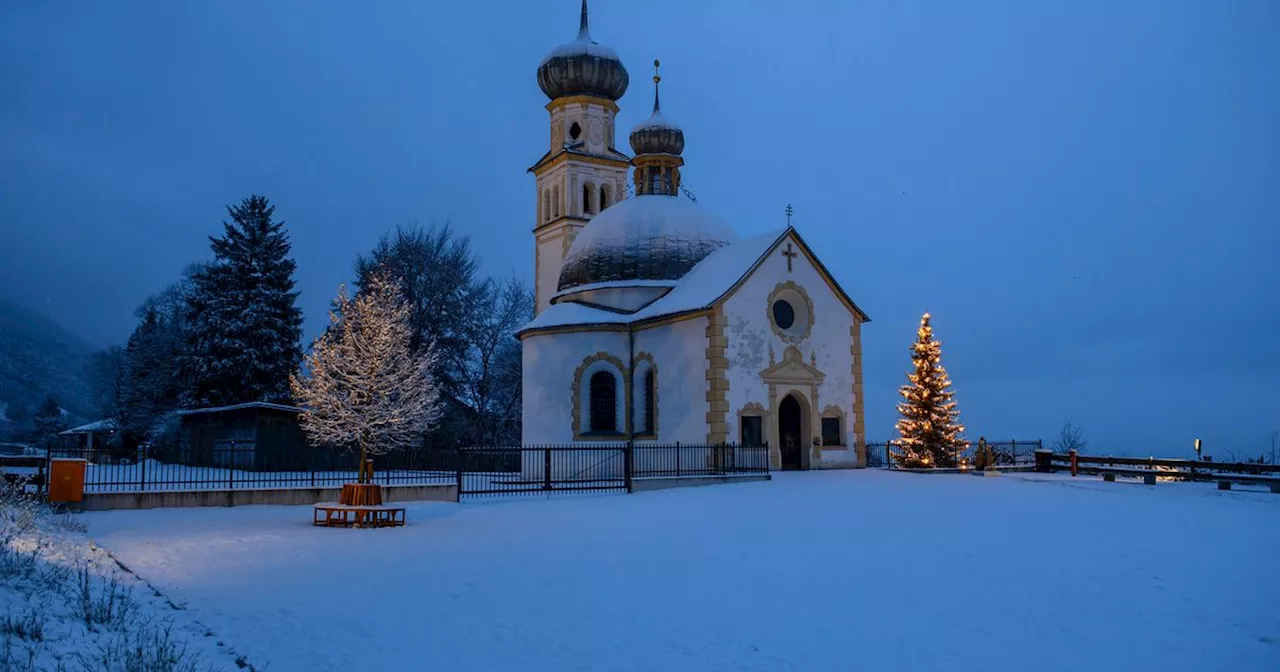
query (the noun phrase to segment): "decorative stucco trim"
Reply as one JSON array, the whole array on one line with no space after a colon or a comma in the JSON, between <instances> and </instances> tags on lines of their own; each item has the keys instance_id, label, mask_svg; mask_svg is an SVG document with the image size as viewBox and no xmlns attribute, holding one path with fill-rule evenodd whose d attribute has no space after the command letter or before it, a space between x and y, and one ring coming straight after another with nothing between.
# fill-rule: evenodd
<instances>
[{"instance_id":1,"label":"decorative stucco trim","mask_svg":"<svg viewBox=\"0 0 1280 672\"><path fill-rule=\"evenodd\" d=\"M626 436L625 431L606 435L582 433L582 379L587 370L594 364L601 361L606 362L615 369L615 373L622 382L621 389L624 399L622 406L624 414L616 419L622 426L626 426L626 413L630 413L630 382L627 369L621 359L604 351L600 351L586 357L575 370L572 386L572 429L574 440L587 442L592 441L615 442Z\"/></svg>"},{"instance_id":2,"label":"decorative stucco trim","mask_svg":"<svg viewBox=\"0 0 1280 672\"><path fill-rule=\"evenodd\" d=\"M722 309L718 306L709 314L706 328L707 346L706 352L707 370L707 384L706 399L709 407L706 415L707 429L707 445L727 443L727 422L729 381L727 377L728 361L726 354L727 340L725 333L727 318Z\"/></svg>"},{"instance_id":3,"label":"decorative stucco trim","mask_svg":"<svg viewBox=\"0 0 1280 672\"><path fill-rule=\"evenodd\" d=\"M792 343L799 343L806 339L812 331L815 321L813 303L803 286L789 280L777 284L769 295L765 308L768 322L775 335L785 342ZM788 331L783 329L776 323L773 313L773 304L785 294L793 294L798 296L802 305L793 307L797 311L796 320L804 319L804 325L801 331Z\"/></svg>"},{"instance_id":4,"label":"decorative stucco trim","mask_svg":"<svg viewBox=\"0 0 1280 672\"><path fill-rule=\"evenodd\" d=\"M852 376L853 410L854 415L852 428L853 434L852 440L855 451L857 467L863 467L867 465L866 443L865 436L861 340L860 335L862 322L856 318L850 328L851 343L850 348L851 372Z\"/></svg>"},{"instance_id":5,"label":"decorative stucco trim","mask_svg":"<svg viewBox=\"0 0 1280 672\"><path fill-rule=\"evenodd\" d=\"M827 445L824 440L821 450L832 451L840 451L847 450L854 445L846 443L848 436L849 427L847 423L847 414L843 408L834 404L830 404L823 409L821 415L821 419L830 418L837 418L839 421L840 429L841 443ZM821 428L819 428L820 432L819 436L821 436Z\"/></svg>"},{"instance_id":6,"label":"decorative stucco trim","mask_svg":"<svg viewBox=\"0 0 1280 672\"><path fill-rule=\"evenodd\" d=\"M652 355L646 351L635 354L635 384L641 387L632 393L633 402L643 400L643 383L645 375L650 369L653 373L654 382L653 391L653 427L636 433L634 439L654 440L658 438L660 419L659 391L660 387L659 372ZM632 408L633 417L639 420L644 420L644 407L642 402L640 408Z\"/></svg>"}]
</instances>

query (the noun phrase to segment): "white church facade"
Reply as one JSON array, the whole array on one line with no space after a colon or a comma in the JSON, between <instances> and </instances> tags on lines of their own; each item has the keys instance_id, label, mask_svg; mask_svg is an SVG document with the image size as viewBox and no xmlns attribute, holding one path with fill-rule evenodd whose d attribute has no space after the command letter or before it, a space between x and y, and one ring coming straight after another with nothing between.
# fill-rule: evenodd
<instances>
[{"instance_id":1,"label":"white church facade","mask_svg":"<svg viewBox=\"0 0 1280 672\"><path fill-rule=\"evenodd\" d=\"M614 148L614 118L630 80L615 52L590 40L584 0L578 39L551 52L538 68L538 83L550 99L550 150L530 169L537 181L536 224L535 318L518 332L523 348L523 444L601 444L768 445L771 469L849 468L866 465L862 388L861 327L868 320L793 227L740 240L731 226L681 192L684 132L661 114L655 74L654 112L629 133L630 157Z\"/></svg>"}]
</instances>

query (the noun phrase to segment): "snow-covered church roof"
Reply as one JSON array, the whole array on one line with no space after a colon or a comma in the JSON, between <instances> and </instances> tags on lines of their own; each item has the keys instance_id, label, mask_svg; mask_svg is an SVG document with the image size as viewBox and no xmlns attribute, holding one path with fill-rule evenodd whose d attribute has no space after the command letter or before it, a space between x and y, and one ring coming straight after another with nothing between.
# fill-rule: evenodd
<instances>
[{"instance_id":1,"label":"snow-covered church roof","mask_svg":"<svg viewBox=\"0 0 1280 672\"><path fill-rule=\"evenodd\" d=\"M722 246L701 260L686 274L672 285L672 289L663 296L635 313L625 314L573 302L556 303L541 311L534 320L523 327L519 333L549 328L576 325L624 325L681 313L705 309L726 293L759 262L791 228L764 234ZM653 197L676 201L667 197Z\"/></svg>"},{"instance_id":2,"label":"snow-covered church roof","mask_svg":"<svg viewBox=\"0 0 1280 672\"><path fill-rule=\"evenodd\" d=\"M558 282L559 295L576 292L606 283L616 286L632 281L649 285L672 286L707 256L737 240L735 233L723 220L686 198L666 195L642 195L620 201L596 215L574 240L566 256Z\"/></svg>"}]
</instances>

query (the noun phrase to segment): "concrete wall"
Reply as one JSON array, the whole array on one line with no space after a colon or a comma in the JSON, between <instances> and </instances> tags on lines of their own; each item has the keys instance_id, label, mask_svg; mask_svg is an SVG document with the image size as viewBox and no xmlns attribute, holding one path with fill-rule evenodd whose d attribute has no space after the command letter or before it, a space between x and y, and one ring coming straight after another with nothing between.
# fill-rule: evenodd
<instances>
[{"instance_id":1,"label":"concrete wall","mask_svg":"<svg viewBox=\"0 0 1280 672\"><path fill-rule=\"evenodd\" d=\"M776 450L775 406L790 392L803 395L811 412L812 435L820 436L822 410L834 406L843 413L844 447L822 447L815 456L810 446L806 447L810 468L858 467L856 447L861 438L854 433L855 423L850 329L855 319L816 268L801 253L793 258L790 272L783 252L789 241L797 252L800 246L789 236L776 246L761 265L725 303L729 391L727 420L730 441L738 441L740 436L738 414L750 402L766 408L765 434L770 437L771 450ZM777 285L788 281L802 287L813 306L813 324L808 336L797 343L785 342L771 327L769 297ZM759 374L770 365L770 349L776 361L781 361L788 345L799 347L805 365L813 363L825 376L815 398L808 386L776 390L776 399L770 399L769 387Z\"/></svg>"},{"instance_id":2,"label":"concrete wall","mask_svg":"<svg viewBox=\"0 0 1280 672\"><path fill-rule=\"evenodd\" d=\"M80 507L84 510L141 509L172 507L236 506L251 505L309 505L321 502L337 502L341 487L318 487L314 488L293 488L242 490L160 491L152 492L106 493L86 493ZM455 502L458 498L457 486L453 484L436 485L382 485L384 504L415 501L440 501Z\"/></svg>"}]
</instances>

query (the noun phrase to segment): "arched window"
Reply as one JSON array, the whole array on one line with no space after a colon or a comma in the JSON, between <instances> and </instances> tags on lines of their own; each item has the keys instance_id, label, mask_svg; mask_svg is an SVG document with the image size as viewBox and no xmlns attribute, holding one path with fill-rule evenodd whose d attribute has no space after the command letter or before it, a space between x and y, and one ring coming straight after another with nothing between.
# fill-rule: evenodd
<instances>
[{"instance_id":1,"label":"arched window","mask_svg":"<svg viewBox=\"0 0 1280 672\"><path fill-rule=\"evenodd\" d=\"M608 185L602 185L600 189L599 202L599 210L602 211L610 205L610 191Z\"/></svg>"},{"instance_id":2,"label":"arched window","mask_svg":"<svg viewBox=\"0 0 1280 672\"><path fill-rule=\"evenodd\" d=\"M561 215L561 195L559 186L557 185L552 188L552 193L551 197L552 203L552 218L559 218Z\"/></svg>"},{"instance_id":3,"label":"arched window","mask_svg":"<svg viewBox=\"0 0 1280 672\"><path fill-rule=\"evenodd\" d=\"M617 432L616 380L612 372L600 370L592 374L589 384L589 431L594 433L599 432Z\"/></svg>"},{"instance_id":4,"label":"arched window","mask_svg":"<svg viewBox=\"0 0 1280 672\"><path fill-rule=\"evenodd\" d=\"M592 199L594 188L591 183L585 183L583 186L582 201L583 214L593 214L592 203Z\"/></svg>"},{"instance_id":5,"label":"arched window","mask_svg":"<svg viewBox=\"0 0 1280 672\"><path fill-rule=\"evenodd\" d=\"M631 401L632 405L633 429L638 438L657 439L659 423L657 368L652 355L646 352L640 352L635 355L635 367L632 374L633 387Z\"/></svg>"},{"instance_id":6,"label":"arched window","mask_svg":"<svg viewBox=\"0 0 1280 672\"><path fill-rule=\"evenodd\" d=\"M551 217L551 197L550 190L544 190L542 196L542 215L543 221L550 221Z\"/></svg>"}]
</instances>

